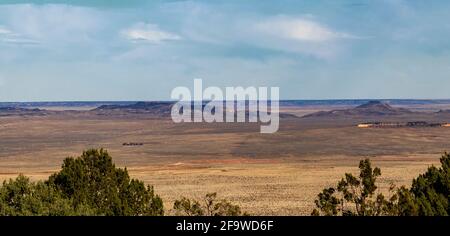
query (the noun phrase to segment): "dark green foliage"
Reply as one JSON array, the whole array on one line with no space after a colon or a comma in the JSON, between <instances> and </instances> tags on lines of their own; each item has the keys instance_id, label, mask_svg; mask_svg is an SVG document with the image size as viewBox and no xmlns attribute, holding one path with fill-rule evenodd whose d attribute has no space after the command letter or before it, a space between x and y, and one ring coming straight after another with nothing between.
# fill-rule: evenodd
<instances>
[{"instance_id":1,"label":"dark green foliage","mask_svg":"<svg viewBox=\"0 0 450 236\"><path fill-rule=\"evenodd\" d=\"M68 158L64 160L61 171L49 177L48 184L61 191L64 196L73 200L74 206L86 205L96 210L96 215L134 215L138 216L143 215L163 215L163 210L162 201L159 196L155 195L152 187L148 186L146 187L142 181L136 180L131 180L126 169L116 168L109 154L103 149L98 150L94 149L83 152L79 158Z\"/></svg>"},{"instance_id":2,"label":"dark green foliage","mask_svg":"<svg viewBox=\"0 0 450 236\"><path fill-rule=\"evenodd\" d=\"M334 194L336 190L333 188L327 188L322 191L323 192L318 194L318 199L315 200L315 203L318 209L314 209L312 215L316 216L320 216L319 208L323 215L328 216L336 216L338 213L338 207L340 206L341 200L337 198Z\"/></svg>"},{"instance_id":3,"label":"dark green foliage","mask_svg":"<svg viewBox=\"0 0 450 236\"><path fill-rule=\"evenodd\" d=\"M390 200L391 201L386 202L385 208L386 210L385 211L387 215L396 216L414 216L418 215L418 208L416 202L416 200L410 190L403 186L399 188L398 188L393 195Z\"/></svg>"},{"instance_id":4,"label":"dark green foliage","mask_svg":"<svg viewBox=\"0 0 450 236\"><path fill-rule=\"evenodd\" d=\"M415 198L416 202L417 214L427 216L446 216L450 215L450 208L449 204L450 192L450 154L446 153L440 158L441 168L432 167L428 168L427 172L414 179L412 184L411 191Z\"/></svg>"},{"instance_id":5,"label":"dark green foliage","mask_svg":"<svg viewBox=\"0 0 450 236\"><path fill-rule=\"evenodd\" d=\"M360 173L359 177L356 177L348 173L339 181L336 188L328 188L323 190L315 201L316 208L312 213L312 215L318 215L335 216L339 215L350 216L371 216L380 215L383 213L386 200L382 194L376 194L377 187L376 184L376 180L381 174L381 170L378 168L372 168L370 159L360 161L359 165Z\"/></svg>"},{"instance_id":6,"label":"dark green foliage","mask_svg":"<svg viewBox=\"0 0 450 236\"><path fill-rule=\"evenodd\" d=\"M419 175L419 177L413 180L411 190L405 187L395 188L395 186L391 186L390 191L393 195L388 199L381 193L376 194L377 187L376 182L377 177L382 174L379 168L372 169L370 161L368 159L361 161L359 166L360 172L359 179L347 173L343 179L339 181L336 188L328 188L319 193L315 202L316 208L311 214L316 216L321 215L334 216L338 215L375 216L383 215L400 216L446 216L450 215L450 207L449 203L450 193L450 155L445 153L440 160L441 164L441 168L429 167L426 173Z\"/></svg>"},{"instance_id":7,"label":"dark green foliage","mask_svg":"<svg viewBox=\"0 0 450 236\"><path fill-rule=\"evenodd\" d=\"M392 208L391 215L414 216L446 216L450 215L449 201L450 195L450 155L446 153L440 158L441 167L437 168L433 166L429 167L425 173L420 175L415 179L413 180L411 190L404 187L399 188L391 201Z\"/></svg>"},{"instance_id":8,"label":"dark green foliage","mask_svg":"<svg viewBox=\"0 0 450 236\"><path fill-rule=\"evenodd\" d=\"M174 210L178 212L177 213L181 215L194 216L202 216L205 214L200 203L198 201L189 199L183 197L179 200L174 201Z\"/></svg>"},{"instance_id":9,"label":"dark green foliage","mask_svg":"<svg viewBox=\"0 0 450 236\"><path fill-rule=\"evenodd\" d=\"M240 207L231 203L225 199L217 200L217 193L207 193L203 199L204 205L199 202L195 200L188 199L184 197L182 199L174 201L174 209L178 215L197 216L234 216L247 215L246 213L242 213Z\"/></svg>"},{"instance_id":10,"label":"dark green foliage","mask_svg":"<svg viewBox=\"0 0 450 236\"><path fill-rule=\"evenodd\" d=\"M154 193L153 187L147 186L141 181L130 178L126 169L116 168L109 154L103 149L97 150L93 149L83 152L81 157L65 159L60 172L54 174L45 182L31 183L28 178L21 175L16 180L5 181L0 189L0 215L114 215L131 216L154 215L163 215L163 204L161 198Z\"/></svg>"},{"instance_id":11,"label":"dark green foliage","mask_svg":"<svg viewBox=\"0 0 450 236\"><path fill-rule=\"evenodd\" d=\"M343 200L340 201L342 205L341 209L344 215L356 215L360 216L371 215L379 215L381 209L377 206L384 200L384 196L378 194L374 200L373 198L377 188L376 184L376 180L381 174L381 170L378 168L372 168L371 163L369 159L366 159L359 162L360 175L358 179L351 174L346 173L344 178L337 184L337 189L343 196ZM347 204L351 204L350 208L345 207Z\"/></svg>"},{"instance_id":12,"label":"dark green foliage","mask_svg":"<svg viewBox=\"0 0 450 236\"><path fill-rule=\"evenodd\" d=\"M95 212L85 205L80 205L76 208L72 207L72 200L62 197L60 193L53 188L41 182L33 183L27 177L20 175L14 180L4 181L2 186L0 189L0 215L7 216L18 216L41 215L57 216L80 215L91 215Z\"/></svg>"}]
</instances>

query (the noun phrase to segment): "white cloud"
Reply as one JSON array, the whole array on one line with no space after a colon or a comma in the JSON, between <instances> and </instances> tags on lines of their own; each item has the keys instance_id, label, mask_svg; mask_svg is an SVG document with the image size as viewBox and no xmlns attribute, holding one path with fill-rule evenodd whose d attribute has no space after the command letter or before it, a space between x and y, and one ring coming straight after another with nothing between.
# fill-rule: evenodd
<instances>
[{"instance_id":1,"label":"white cloud","mask_svg":"<svg viewBox=\"0 0 450 236\"><path fill-rule=\"evenodd\" d=\"M169 32L161 30L157 25L153 24L138 23L131 27L121 32L123 36L132 41L137 42L141 41L153 43L159 43L165 41L180 40L181 38L179 35Z\"/></svg>"},{"instance_id":2,"label":"white cloud","mask_svg":"<svg viewBox=\"0 0 450 236\"><path fill-rule=\"evenodd\" d=\"M0 63L5 62L11 62L26 61L35 63L49 61L61 62L68 61L83 61L107 57L116 51L110 49L110 45L117 45L119 41L117 36L118 22L123 22L123 18L119 17L113 17L114 12L91 8L59 4L24 4L0 5Z\"/></svg>"},{"instance_id":3,"label":"white cloud","mask_svg":"<svg viewBox=\"0 0 450 236\"><path fill-rule=\"evenodd\" d=\"M36 40L31 39L20 34L15 33L8 29L2 26L0 26L0 43L15 44L25 45L28 44L37 44L40 43Z\"/></svg>"},{"instance_id":4,"label":"white cloud","mask_svg":"<svg viewBox=\"0 0 450 236\"><path fill-rule=\"evenodd\" d=\"M340 32L335 31L325 26L313 21L304 19L296 18L286 18L283 17L279 18L275 18L264 21L256 25L256 29L264 33L269 34L273 36L292 40L308 42L324 42L331 41L339 39L346 39L357 38L357 37L346 33Z\"/></svg>"},{"instance_id":5,"label":"white cloud","mask_svg":"<svg viewBox=\"0 0 450 236\"><path fill-rule=\"evenodd\" d=\"M219 11L206 5L182 2L184 4L170 4L170 10L174 17L179 17L182 21L180 29L185 40L199 43L212 45L215 47L228 47L232 49L236 44L239 47L252 47L256 50L266 49L272 52L277 52L309 56L320 59L334 59L346 52L350 48L347 41L354 39L364 39L350 33L337 30L318 22L314 15L271 15L251 14L243 13L239 11L229 12L227 10Z\"/></svg>"},{"instance_id":6,"label":"white cloud","mask_svg":"<svg viewBox=\"0 0 450 236\"><path fill-rule=\"evenodd\" d=\"M79 44L90 43L94 41L99 33L108 25L107 19L102 12L95 9L56 4L35 5L31 4L19 4L17 5L10 5L0 6L0 21L6 30L10 31L10 36L16 36L14 41L9 37L8 41L15 42L28 42L31 40L40 42L41 46L49 46L53 48L60 46L71 44Z\"/></svg>"},{"instance_id":7,"label":"white cloud","mask_svg":"<svg viewBox=\"0 0 450 236\"><path fill-rule=\"evenodd\" d=\"M7 35L13 33L11 31L1 26L0 27L0 35Z\"/></svg>"}]
</instances>

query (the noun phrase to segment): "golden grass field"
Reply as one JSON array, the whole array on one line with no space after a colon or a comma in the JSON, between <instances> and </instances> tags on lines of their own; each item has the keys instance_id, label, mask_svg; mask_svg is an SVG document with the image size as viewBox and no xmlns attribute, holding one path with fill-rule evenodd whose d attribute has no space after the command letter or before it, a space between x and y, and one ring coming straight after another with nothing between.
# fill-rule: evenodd
<instances>
[{"instance_id":1,"label":"golden grass field","mask_svg":"<svg viewBox=\"0 0 450 236\"><path fill-rule=\"evenodd\" d=\"M357 129L354 121L348 120L336 122L299 119L285 119L281 121L280 131L274 134L260 134L258 124L175 124L169 119L152 119L144 116L120 117L101 117L81 114L17 117L0 117L0 179L14 178L21 172L35 180L44 179L59 169L63 159L68 156L78 156L85 149L102 147L107 149L119 167L127 167L131 175L155 186L156 192L163 198L167 214L171 214L173 200L182 196L199 198L209 192L216 192L223 197L241 205L244 211L256 215L308 215L313 208L315 196L324 188L333 185L347 172L357 173L358 160L370 157L376 166L381 167L382 173L380 180L381 190L385 192L391 182L397 185L410 185L412 178L425 171L428 166L439 163L440 155L450 148L450 128ZM140 142L143 146L122 146L126 142ZM293 111L298 115L309 111Z\"/></svg>"}]
</instances>

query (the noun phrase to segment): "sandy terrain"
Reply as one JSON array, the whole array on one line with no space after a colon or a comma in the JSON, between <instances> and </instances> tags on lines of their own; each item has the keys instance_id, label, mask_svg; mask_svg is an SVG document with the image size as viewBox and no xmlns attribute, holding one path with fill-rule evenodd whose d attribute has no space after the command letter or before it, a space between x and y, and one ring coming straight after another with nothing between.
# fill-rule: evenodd
<instances>
[{"instance_id":1,"label":"sandy terrain","mask_svg":"<svg viewBox=\"0 0 450 236\"><path fill-rule=\"evenodd\" d=\"M173 200L181 196L199 197L209 192L215 192L241 205L245 211L258 215L305 215L311 212L316 194L339 180L345 172L356 172L359 159L370 157L382 170L381 184L385 190L390 182L409 185L412 179L432 164L437 164L441 153L450 148L450 128L359 129L354 126L356 121L349 120L336 122L301 119L286 119L281 121L280 132L268 135L260 134L258 124L173 124L170 119L151 119L147 117L106 117L70 114L33 117L0 117L0 179L15 177L20 172L34 179L44 179L59 169L63 159L68 156L77 156L85 149L93 147L106 147L119 167L127 167L131 175L155 186L156 192L163 197L167 209L171 208ZM143 142L143 146L122 146L126 142ZM297 110L298 114L312 112Z\"/></svg>"}]
</instances>

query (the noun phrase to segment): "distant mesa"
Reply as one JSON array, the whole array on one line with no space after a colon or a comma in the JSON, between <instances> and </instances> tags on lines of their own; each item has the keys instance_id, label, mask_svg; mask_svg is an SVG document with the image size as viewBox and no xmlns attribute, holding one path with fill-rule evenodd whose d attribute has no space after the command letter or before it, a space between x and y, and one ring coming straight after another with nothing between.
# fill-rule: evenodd
<instances>
[{"instance_id":1,"label":"distant mesa","mask_svg":"<svg viewBox=\"0 0 450 236\"><path fill-rule=\"evenodd\" d=\"M413 113L413 112L407 109L403 108L395 108L386 103L385 103L378 101L371 101L367 103L359 106L353 109L354 112L357 113L371 115L396 115L408 113Z\"/></svg>"},{"instance_id":2,"label":"distant mesa","mask_svg":"<svg viewBox=\"0 0 450 236\"><path fill-rule=\"evenodd\" d=\"M126 142L121 145L126 146L142 146L143 144L144 143L130 142Z\"/></svg>"},{"instance_id":3,"label":"distant mesa","mask_svg":"<svg viewBox=\"0 0 450 236\"><path fill-rule=\"evenodd\" d=\"M152 110L164 108L169 108L174 104L171 102L159 102L154 101L150 102L137 102L133 104L125 105L103 105L93 110L107 110L126 109L145 110Z\"/></svg>"},{"instance_id":4,"label":"distant mesa","mask_svg":"<svg viewBox=\"0 0 450 236\"><path fill-rule=\"evenodd\" d=\"M173 105L173 102L137 102L137 103L126 105L103 105L96 108L91 111L102 113L121 112L132 113L141 114L139 113L147 114L151 114L161 116L169 116L171 112L171 109Z\"/></svg>"},{"instance_id":5,"label":"distant mesa","mask_svg":"<svg viewBox=\"0 0 450 236\"><path fill-rule=\"evenodd\" d=\"M404 127L409 128L415 128L436 127L450 127L450 124L446 123L431 123L423 121L416 121L414 122L372 122L362 123L357 125L358 128L400 128Z\"/></svg>"},{"instance_id":6,"label":"distant mesa","mask_svg":"<svg viewBox=\"0 0 450 236\"><path fill-rule=\"evenodd\" d=\"M377 116L396 116L415 113L405 108L395 108L386 103L378 101L371 101L367 103L350 109L336 110L326 111L322 111L310 114L303 116L304 117L356 117Z\"/></svg>"},{"instance_id":7,"label":"distant mesa","mask_svg":"<svg viewBox=\"0 0 450 236\"><path fill-rule=\"evenodd\" d=\"M279 117L282 119L290 119L288 118L294 119L298 119L299 117L293 114L285 113L279 113Z\"/></svg>"},{"instance_id":8,"label":"distant mesa","mask_svg":"<svg viewBox=\"0 0 450 236\"><path fill-rule=\"evenodd\" d=\"M160 117L169 117L171 114L172 106L176 103L165 101L154 101L150 102L138 102L133 104L123 105L103 105L90 111L101 115L127 114L145 114ZM245 104L245 111L242 107L244 104L235 102L236 110L244 110L245 114L245 117L249 117L254 114L250 112L248 103ZM280 118L299 118L293 114L283 113L279 113ZM194 103L191 103L191 112L193 113L197 109L194 105ZM204 109L204 108L208 102L204 101L198 109ZM226 106L225 102L223 102L223 106ZM211 112L215 112L214 107ZM238 112L234 110L235 114Z\"/></svg>"},{"instance_id":9,"label":"distant mesa","mask_svg":"<svg viewBox=\"0 0 450 236\"><path fill-rule=\"evenodd\" d=\"M450 110L440 110L436 113L439 114L450 114Z\"/></svg>"},{"instance_id":10,"label":"distant mesa","mask_svg":"<svg viewBox=\"0 0 450 236\"><path fill-rule=\"evenodd\" d=\"M20 115L24 116L33 115L45 115L47 111L39 109L38 108L30 109L18 107L0 107L0 116L7 116Z\"/></svg>"},{"instance_id":11,"label":"distant mesa","mask_svg":"<svg viewBox=\"0 0 450 236\"><path fill-rule=\"evenodd\" d=\"M156 116L161 117L167 117L171 115L172 106L176 103L172 102L166 101L150 101L148 102L137 102L133 104L125 105L103 105L99 107L92 110L93 111L102 114L110 114L108 113L114 114L118 113L139 114L144 114ZM191 111L195 110L194 109L193 104L191 104ZM206 105L203 103L202 108Z\"/></svg>"},{"instance_id":12,"label":"distant mesa","mask_svg":"<svg viewBox=\"0 0 450 236\"><path fill-rule=\"evenodd\" d=\"M0 107L0 112L25 112L23 111L30 112L36 112L43 111L37 108L31 109L16 107Z\"/></svg>"}]
</instances>

